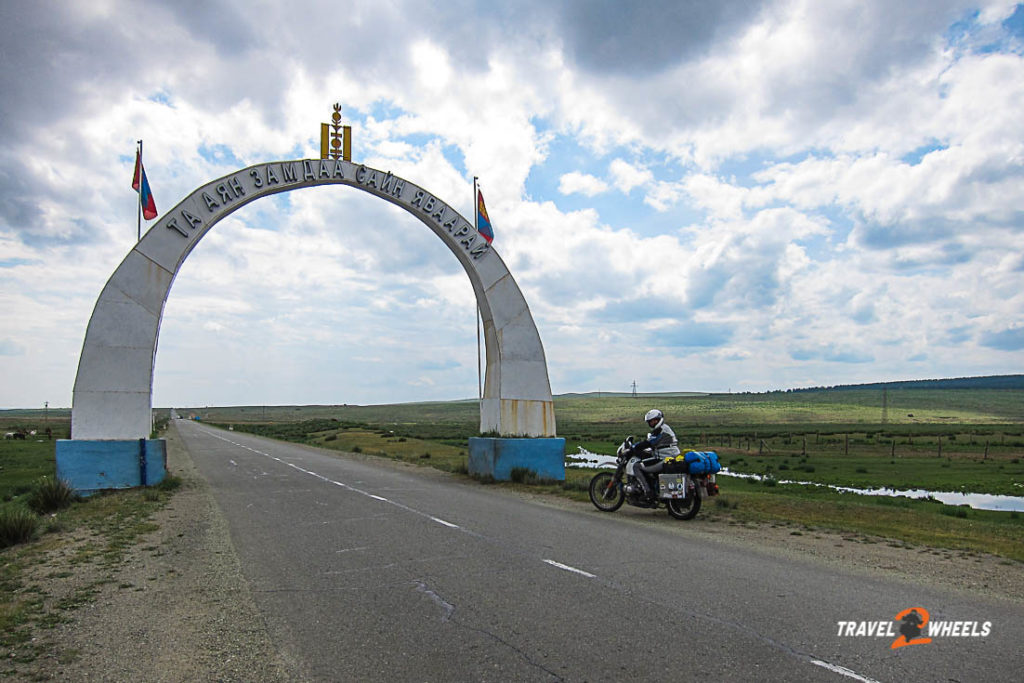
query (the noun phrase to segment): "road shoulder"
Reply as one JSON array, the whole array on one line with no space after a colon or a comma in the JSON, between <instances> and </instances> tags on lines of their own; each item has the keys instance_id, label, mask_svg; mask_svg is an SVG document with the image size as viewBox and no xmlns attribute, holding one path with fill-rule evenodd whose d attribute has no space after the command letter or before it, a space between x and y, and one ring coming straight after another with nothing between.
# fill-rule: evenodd
<instances>
[{"instance_id":1,"label":"road shoulder","mask_svg":"<svg viewBox=\"0 0 1024 683\"><path fill-rule=\"evenodd\" d=\"M166 433L169 471L182 479L182 486L152 520L159 528L128 549L126 560L100 588L91 605L76 611L70 621L58 626L50 637L57 644L51 656L39 659L32 679L186 681L207 680L230 681L288 681L291 668L278 655L245 580L225 521L204 479L200 476L174 426Z\"/></svg>"}]
</instances>

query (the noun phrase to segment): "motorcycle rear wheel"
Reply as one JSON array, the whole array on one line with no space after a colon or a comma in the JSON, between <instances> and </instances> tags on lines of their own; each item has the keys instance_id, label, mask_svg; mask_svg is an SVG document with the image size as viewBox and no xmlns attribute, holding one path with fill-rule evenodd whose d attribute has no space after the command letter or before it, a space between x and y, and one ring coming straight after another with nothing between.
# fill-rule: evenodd
<instances>
[{"instance_id":1,"label":"motorcycle rear wheel","mask_svg":"<svg viewBox=\"0 0 1024 683\"><path fill-rule=\"evenodd\" d=\"M681 520L689 520L695 517L699 511L701 506L701 499L695 490L692 495L682 499L669 499L665 501L667 505L668 511L673 518Z\"/></svg>"},{"instance_id":2,"label":"motorcycle rear wheel","mask_svg":"<svg viewBox=\"0 0 1024 683\"><path fill-rule=\"evenodd\" d=\"M614 476L608 472L600 472L592 478L589 487L589 495L592 502L597 509L606 512L614 512L622 506L625 498L625 494L620 484L614 481ZM611 484L611 490L608 489Z\"/></svg>"}]
</instances>

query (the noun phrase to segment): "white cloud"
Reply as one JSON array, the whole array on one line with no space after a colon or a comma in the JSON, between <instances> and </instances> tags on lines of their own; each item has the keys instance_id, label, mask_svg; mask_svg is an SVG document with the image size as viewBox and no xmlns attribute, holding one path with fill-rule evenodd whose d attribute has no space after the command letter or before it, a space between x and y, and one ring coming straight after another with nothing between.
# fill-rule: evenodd
<instances>
[{"instance_id":1,"label":"white cloud","mask_svg":"<svg viewBox=\"0 0 1024 683\"><path fill-rule=\"evenodd\" d=\"M561 194L566 195L578 193L588 197L592 197L606 192L609 188L608 184L594 176L574 171L561 176L558 189Z\"/></svg>"},{"instance_id":2,"label":"white cloud","mask_svg":"<svg viewBox=\"0 0 1024 683\"><path fill-rule=\"evenodd\" d=\"M744 206L750 194L749 189L725 182L709 174L698 173L690 175L679 186L680 191L676 201L681 198L683 190L690 197L695 205L708 211L711 218L727 220L738 219L743 215Z\"/></svg>"},{"instance_id":3,"label":"white cloud","mask_svg":"<svg viewBox=\"0 0 1024 683\"><path fill-rule=\"evenodd\" d=\"M654 178L653 174L649 169L638 167L621 159L614 159L609 166L609 172L616 187L622 192L628 194L635 188L650 184Z\"/></svg>"}]
</instances>

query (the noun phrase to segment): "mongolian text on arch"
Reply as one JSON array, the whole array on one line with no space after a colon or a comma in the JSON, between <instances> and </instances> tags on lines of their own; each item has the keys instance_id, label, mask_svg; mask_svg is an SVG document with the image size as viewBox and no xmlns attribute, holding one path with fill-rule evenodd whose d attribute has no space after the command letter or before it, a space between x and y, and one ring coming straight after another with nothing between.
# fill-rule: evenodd
<instances>
[{"instance_id":1,"label":"mongolian text on arch","mask_svg":"<svg viewBox=\"0 0 1024 683\"><path fill-rule=\"evenodd\" d=\"M179 205L164 221L165 227L188 239L206 225L217 220L234 209L265 194L325 184L348 184L402 205L411 213L421 212L430 218L451 237L455 244L475 260L482 258L490 251L490 246L460 214L438 198L392 174L342 160L326 159L308 159L288 162L270 162L252 167L222 180L212 187L199 192L199 198L206 211L206 219Z\"/></svg>"}]
</instances>

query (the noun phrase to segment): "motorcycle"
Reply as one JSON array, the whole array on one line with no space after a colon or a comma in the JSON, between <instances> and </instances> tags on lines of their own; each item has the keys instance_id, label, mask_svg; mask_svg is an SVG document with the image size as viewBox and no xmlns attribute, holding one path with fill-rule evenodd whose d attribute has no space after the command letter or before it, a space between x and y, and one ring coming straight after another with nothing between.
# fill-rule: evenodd
<instances>
[{"instance_id":1,"label":"motorcycle","mask_svg":"<svg viewBox=\"0 0 1024 683\"><path fill-rule=\"evenodd\" d=\"M625 503L638 507L656 509L663 503L672 517L681 520L690 520L698 514L703 498L719 494L715 473L720 469L716 454L691 452L677 458L666 459L661 472L653 475L654 481L648 480L652 495L648 495L639 478L642 474L637 468L642 458L632 453L633 437L628 437L619 447L616 453L616 468L614 473L606 471L596 474L591 480L589 487L590 500L598 510L605 512L615 512Z\"/></svg>"}]
</instances>

